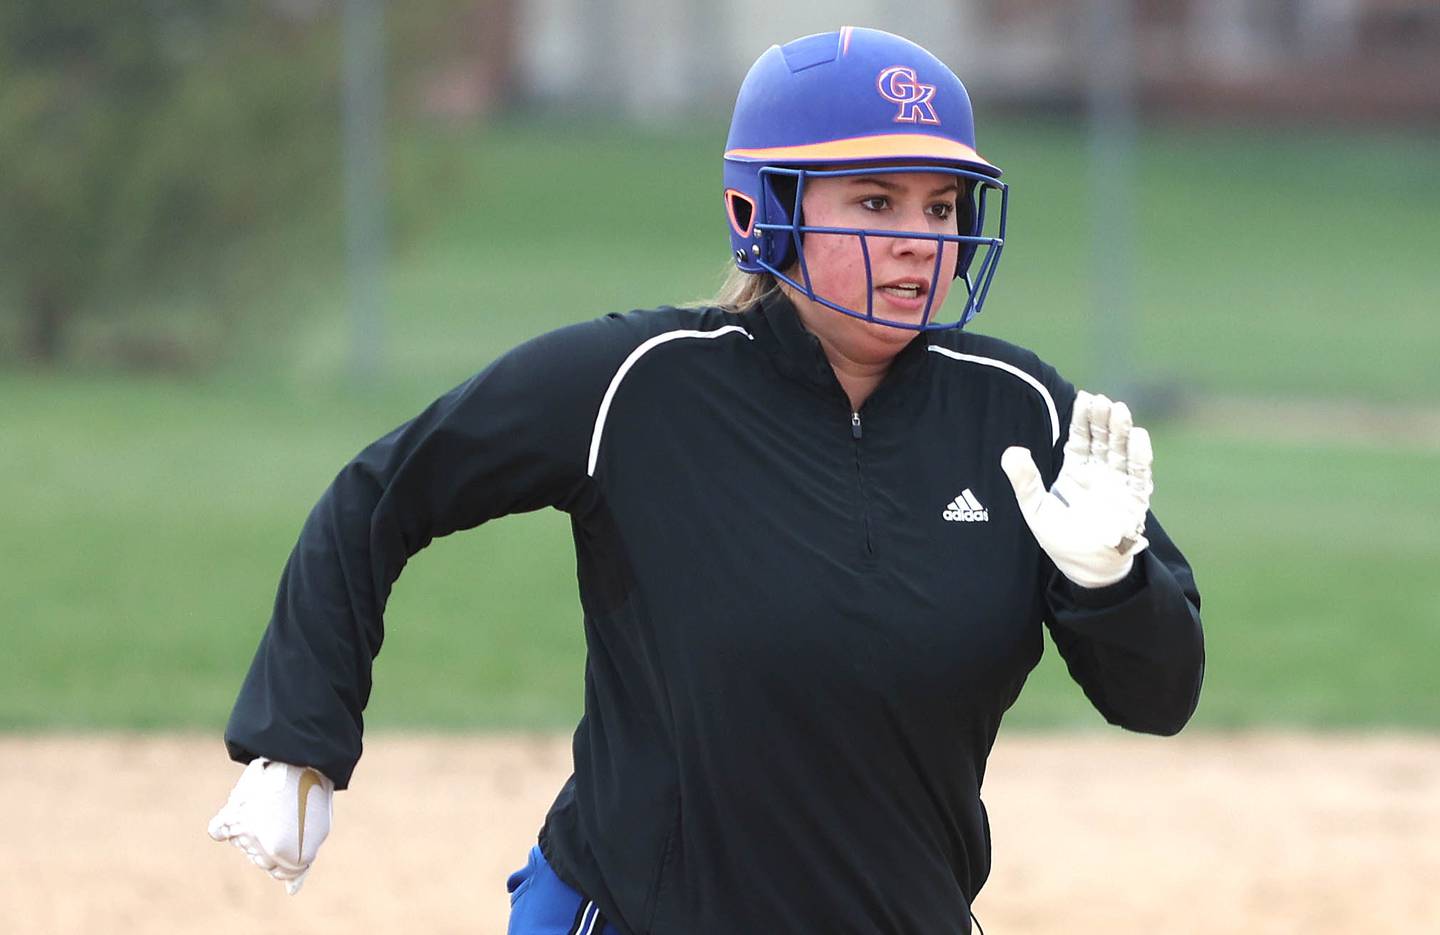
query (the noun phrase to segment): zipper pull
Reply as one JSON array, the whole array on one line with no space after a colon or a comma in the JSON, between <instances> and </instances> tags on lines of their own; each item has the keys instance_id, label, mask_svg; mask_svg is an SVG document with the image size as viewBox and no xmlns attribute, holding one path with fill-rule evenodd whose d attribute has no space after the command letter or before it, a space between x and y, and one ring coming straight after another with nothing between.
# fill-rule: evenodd
<instances>
[{"instance_id":1,"label":"zipper pull","mask_svg":"<svg viewBox=\"0 0 1440 935\"><path fill-rule=\"evenodd\" d=\"M857 440L862 439L862 429L861 420L857 410L852 413L851 427L853 438Z\"/></svg>"}]
</instances>

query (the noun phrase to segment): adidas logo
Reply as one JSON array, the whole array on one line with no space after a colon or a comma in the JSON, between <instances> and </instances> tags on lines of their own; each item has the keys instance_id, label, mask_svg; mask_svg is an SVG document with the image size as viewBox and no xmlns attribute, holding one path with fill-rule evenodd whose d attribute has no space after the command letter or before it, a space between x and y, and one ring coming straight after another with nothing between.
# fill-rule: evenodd
<instances>
[{"instance_id":1,"label":"adidas logo","mask_svg":"<svg viewBox=\"0 0 1440 935\"><path fill-rule=\"evenodd\" d=\"M942 511L943 520L954 522L988 522L988 512L973 494L971 490L967 488L958 496Z\"/></svg>"}]
</instances>

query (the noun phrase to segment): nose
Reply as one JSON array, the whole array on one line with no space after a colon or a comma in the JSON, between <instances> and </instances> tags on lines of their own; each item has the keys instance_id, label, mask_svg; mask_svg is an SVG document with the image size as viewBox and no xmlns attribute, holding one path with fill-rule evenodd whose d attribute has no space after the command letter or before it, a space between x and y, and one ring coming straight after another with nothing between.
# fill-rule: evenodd
<instances>
[{"instance_id":1,"label":"nose","mask_svg":"<svg viewBox=\"0 0 1440 935\"><path fill-rule=\"evenodd\" d=\"M929 237L891 237L891 252L897 256L912 256L927 260L932 259L940 246L939 242ZM930 219L924 212L907 212L894 229L898 231L910 232L918 234L932 234Z\"/></svg>"}]
</instances>

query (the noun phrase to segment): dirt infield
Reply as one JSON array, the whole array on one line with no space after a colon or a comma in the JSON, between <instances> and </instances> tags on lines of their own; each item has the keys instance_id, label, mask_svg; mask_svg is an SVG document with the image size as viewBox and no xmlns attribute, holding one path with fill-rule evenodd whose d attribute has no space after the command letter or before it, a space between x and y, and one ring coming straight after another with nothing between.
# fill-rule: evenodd
<instances>
[{"instance_id":1,"label":"dirt infield","mask_svg":"<svg viewBox=\"0 0 1440 935\"><path fill-rule=\"evenodd\" d=\"M985 785L996 845L994 873L975 907L988 935L1023 933L1440 933L1440 736L1199 735L1162 741L1107 732L1074 736L1016 735L1001 737ZM521 863L552 796L568 772L568 744L552 737L419 737L385 734L373 737L352 789L336 799L336 827L301 895L291 899L233 849L209 842L203 827L238 775L213 736L0 737L0 798L7 821L0 848L0 929L13 933L242 933L505 932L504 876Z\"/></svg>"}]
</instances>

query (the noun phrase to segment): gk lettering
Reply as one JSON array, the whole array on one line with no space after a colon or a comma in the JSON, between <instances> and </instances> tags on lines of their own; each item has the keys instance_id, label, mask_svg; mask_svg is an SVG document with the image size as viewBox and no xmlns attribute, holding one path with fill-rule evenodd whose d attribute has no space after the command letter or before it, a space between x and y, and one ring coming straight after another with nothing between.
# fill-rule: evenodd
<instances>
[{"instance_id":1,"label":"gk lettering","mask_svg":"<svg viewBox=\"0 0 1440 935\"><path fill-rule=\"evenodd\" d=\"M892 66L881 71L877 79L877 88L882 97L900 106L898 112L894 118L895 122L939 124L940 120L931 102L936 92L936 85L921 83L914 69L907 66Z\"/></svg>"}]
</instances>

